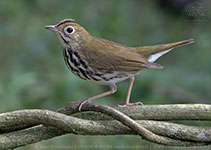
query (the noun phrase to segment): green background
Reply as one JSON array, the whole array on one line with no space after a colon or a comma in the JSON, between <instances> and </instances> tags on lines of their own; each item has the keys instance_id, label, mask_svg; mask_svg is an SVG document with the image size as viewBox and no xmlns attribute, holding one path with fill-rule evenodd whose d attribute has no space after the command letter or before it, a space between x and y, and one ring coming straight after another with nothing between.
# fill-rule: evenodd
<instances>
[{"instance_id":1,"label":"green background","mask_svg":"<svg viewBox=\"0 0 211 150\"><path fill-rule=\"evenodd\" d=\"M93 84L82 80L72 74L66 67L64 63L61 46L55 34L45 29L45 25L55 24L59 21L66 18L70 18L74 19L87 29L92 35L114 41L129 46L149 45L173 42L190 38L194 38L196 43L178 48L159 59L157 63L162 64L165 68L161 70L145 70L139 75L136 78L131 97L131 102L142 101L145 105L164 104L187 103L210 103L211 95L211 21L210 19L211 1L207 0L199 1L197 5L192 4L196 1L188 0L180 1L168 0L150 1L144 0L142 1L134 0L27 0L0 0L0 113L28 108L54 110L65 105L70 101L82 100L102 92L108 90L108 87ZM34 144L18 149L28 149L32 150L37 149L66 149L71 146L82 149L87 148L91 149L96 146L101 146L105 148L123 148L134 146L145 149L150 148L162 148L171 149L171 148L154 144L141 140L140 137L123 135L119 136L79 136L70 134ZM128 86L128 80L118 84L118 90L115 94L99 99L93 102L105 105L114 106L124 103ZM203 121L200 125L206 125Z\"/></svg>"}]
</instances>

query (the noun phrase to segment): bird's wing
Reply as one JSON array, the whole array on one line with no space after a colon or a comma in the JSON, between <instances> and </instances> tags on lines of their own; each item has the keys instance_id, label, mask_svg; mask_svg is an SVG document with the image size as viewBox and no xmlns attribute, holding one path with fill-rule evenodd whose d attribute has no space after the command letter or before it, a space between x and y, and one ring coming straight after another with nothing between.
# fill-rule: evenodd
<instances>
[{"instance_id":1,"label":"bird's wing","mask_svg":"<svg viewBox=\"0 0 211 150\"><path fill-rule=\"evenodd\" d=\"M129 48L119 44L109 41L101 39L96 38L91 45L82 48L82 50L80 51L82 59L83 59L87 62L90 67L97 69L107 70L126 71L139 71L144 68L162 68L162 66L157 64L151 63L143 56L134 51L129 49Z\"/></svg>"}]
</instances>

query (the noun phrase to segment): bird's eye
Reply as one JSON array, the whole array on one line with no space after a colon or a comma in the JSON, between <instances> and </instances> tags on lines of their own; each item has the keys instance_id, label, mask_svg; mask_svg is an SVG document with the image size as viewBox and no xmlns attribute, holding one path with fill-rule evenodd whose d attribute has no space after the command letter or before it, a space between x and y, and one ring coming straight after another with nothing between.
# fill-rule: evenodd
<instances>
[{"instance_id":1,"label":"bird's eye","mask_svg":"<svg viewBox=\"0 0 211 150\"><path fill-rule=\"evenodd\" d=\"M65 29L66 33L70 34L74 33L75 29L71 26L70 26Z\"/></svg>"}]
</instances>

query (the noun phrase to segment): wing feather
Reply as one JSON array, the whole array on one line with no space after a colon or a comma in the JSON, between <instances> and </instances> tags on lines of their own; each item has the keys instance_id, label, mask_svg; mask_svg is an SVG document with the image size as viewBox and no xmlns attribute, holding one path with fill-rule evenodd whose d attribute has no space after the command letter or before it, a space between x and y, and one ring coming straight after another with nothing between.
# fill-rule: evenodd
<instances>
[{"instance_id":1,"label":"wing feather","mask_svg":"<svg viewBox=\"0 0 211 150\"><path fill-rule=\"evenodd\" d=\"M107 40L96 38L95 38L92 43L87 46L85 46L80 50L81 56L87 62L89 66L95 69L109 70L124 71L139 71L145 68L162 68L162 66L157 64L151 63L143 56L135 51L134 51L129 48L124 46Z\"/></svg>"}]
</instances>

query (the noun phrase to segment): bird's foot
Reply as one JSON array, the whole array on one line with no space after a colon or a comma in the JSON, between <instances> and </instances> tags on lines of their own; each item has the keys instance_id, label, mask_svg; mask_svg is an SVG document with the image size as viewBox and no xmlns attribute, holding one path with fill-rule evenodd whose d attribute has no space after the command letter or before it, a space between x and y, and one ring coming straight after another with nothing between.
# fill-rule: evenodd
<instances>
[{"instance_id":1,"label":"bird's foot","mask_svg":"<svg viewBox=\"0 0 211 150\"><path fill-rule=\"evenodd\" d=\"M137 102L133 103L127 103L124 105L117 105L120 107L132 106L145 105L141 102Z\"/></svg>"},{"instance_id":2,"label":"bird's foot","mask_svg":"<svg viewBox=\"0 0 211 150\"><path fill-rule=\"evenodd\" d=\"M79 109L80 112L82 107L85 103L88 103L92 101L89 99L85 99L87 100L82 100L80 104L78 109Z\"/></svg>"}]
</instances>

